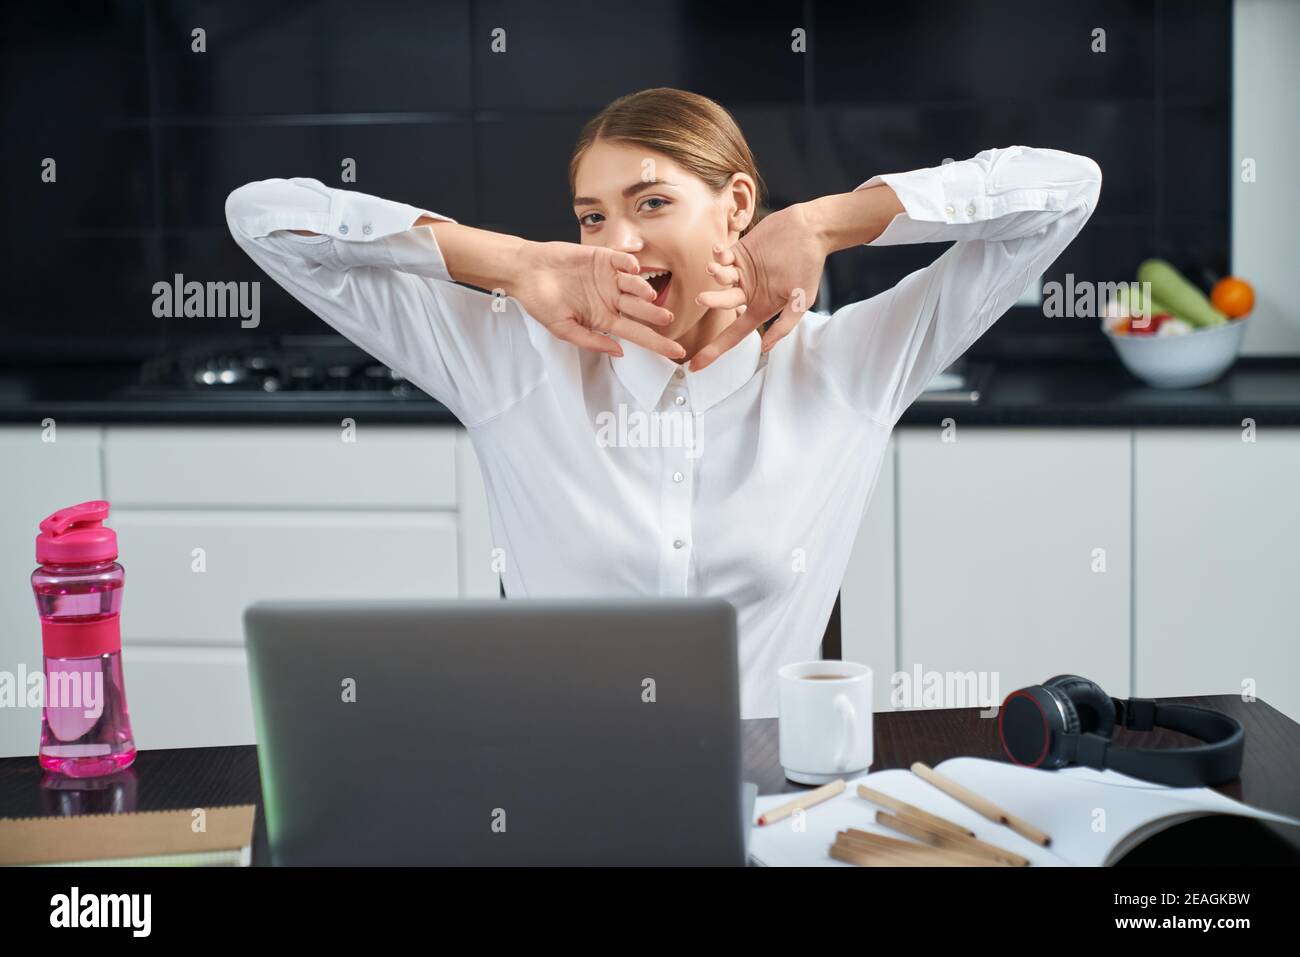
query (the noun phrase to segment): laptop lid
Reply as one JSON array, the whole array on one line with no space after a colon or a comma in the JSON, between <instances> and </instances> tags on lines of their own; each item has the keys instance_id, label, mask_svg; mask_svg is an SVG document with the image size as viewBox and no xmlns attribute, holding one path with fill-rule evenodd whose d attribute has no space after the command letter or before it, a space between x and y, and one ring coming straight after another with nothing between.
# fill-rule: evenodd
<instances>
[{"instance_id":1,"label":"laptop lid","mask_svg":"<svg viewBox=\"0 0 1300 957\"><path fill-rule=\"evenodd\" d=\"M245 625L265 814L275 864L501 865L506 864L743 864L746 821L742 821L736 610L722 598L365 601L361 602L259 602L246 609Z\"/></svg>"}]
</instances>

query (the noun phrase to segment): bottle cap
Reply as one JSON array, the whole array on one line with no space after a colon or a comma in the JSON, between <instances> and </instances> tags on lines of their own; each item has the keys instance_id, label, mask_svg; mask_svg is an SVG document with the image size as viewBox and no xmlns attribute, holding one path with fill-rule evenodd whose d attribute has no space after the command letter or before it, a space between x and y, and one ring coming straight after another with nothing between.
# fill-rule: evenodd
<instances>
[{"instance_id":1,"label":"bottle cap","mask_svg":"<svg viewBox=\"0 0 1300 957\"><path fill-rule=\"evenodd\" d=\"M58 510L40 522L40 533L36 538L36 561L41 564L91 563L115 560L118 555L116 531L102 525L109 512L109 501L93 500Z\"/></svg>"}]
</instances>

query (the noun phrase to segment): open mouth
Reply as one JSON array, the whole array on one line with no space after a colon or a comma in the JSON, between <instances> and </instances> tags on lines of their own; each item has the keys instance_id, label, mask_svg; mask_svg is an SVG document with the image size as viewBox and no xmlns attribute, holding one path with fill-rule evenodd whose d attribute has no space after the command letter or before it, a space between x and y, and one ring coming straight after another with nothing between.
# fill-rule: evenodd
<instances>
[{"instance_id":1,"label":"open mouth","mask_svg":"<svg viewBox=\"0 0 1300 957\"><path fill-rule=\"evenodd\" d=\"M657 295L652 303L657 306L662 307L666 301L668 289L672 280L672 272L667 270L651 270L640 273L650 284Z\"/></svg>"}]
</instances>

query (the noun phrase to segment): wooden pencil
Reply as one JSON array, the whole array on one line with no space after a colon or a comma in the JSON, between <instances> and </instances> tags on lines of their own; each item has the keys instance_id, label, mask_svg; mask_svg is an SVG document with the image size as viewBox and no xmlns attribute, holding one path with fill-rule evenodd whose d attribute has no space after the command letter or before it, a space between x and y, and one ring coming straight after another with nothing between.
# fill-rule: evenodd
<instances>
[{"instance_id":1,"label":"wooden pencil","mask_svg":"<svg viewBox=\"0 0 1300 957\"><path fill-rule=\"evenodd\" d=\"M880 804L896 812L906 811L930 821L936 828L948 829L972 838L975 833L964 827L909 803L897 799L889 795L861 784L857 787L858 795L875 803Z\"/></svg>"},{"instance_id":2,"label":"wooden pencil","mask_svg":"<svg viewBox=\"0 0 1300 957\"><path fill-rule=\"evenodd\" d=\"M992 821L1009 827L1014 831L1042 846L1049 846L1050 836L1022 819L1008 812L967 788L940 774L921 762L915 762L910 766L913 772L933 785Z\"/></svg>"},{"instance_id":3,"label":"wooden pencil","mask_svg":"<svg viewBox=\"0 0 1300 957\"><path fill-rule=\"evenodd\" d=\"M837 780L800 795L793 800L770 810L761 815L757 822L760 826L768 824L788 816L798 809L805 809L827 800L843 792L846 786L844 779Z\"/></svg>"},{"instance_id":4,"label":"wooden pencil","mask_svg":"<svg viewBox=\"0 0 1300 957\"><path fill-rule=\"evenodd\" d=\"M1031 863L1027 858L975 838L931 827L928 822L910 815L906 811L895 814L877 810L876 822L881 825L916 838L934 846L948 847L961 852L988 858L991 864L1011 866L1026 866Z\"/></svg>"},{"instance_id":5,"label":"wooden pencil","mask_svg":"<svg viewBox=\"0 0 1300 957\"><path fill-rule=\"evenodd\" d=\"M831 848L831 857L868 866L988 866L988 860L908 841L902 841L854 829L849 829L838 834ZM850 859L846 855L855 855L858 859Z\"/></svg>"}]
</instances>

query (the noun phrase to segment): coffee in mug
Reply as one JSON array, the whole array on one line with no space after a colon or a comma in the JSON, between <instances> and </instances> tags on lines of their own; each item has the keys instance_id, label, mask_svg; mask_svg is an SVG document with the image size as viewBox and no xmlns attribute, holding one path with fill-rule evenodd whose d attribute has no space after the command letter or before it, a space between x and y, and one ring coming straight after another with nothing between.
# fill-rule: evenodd
<instances>
[{"instance_id":1,"label":"coffee in mug","mask_svg":"<svg viewBox=\"0 0 1300 957\"><path fill-rule=\"evenodd\" d=\"M818 785L867 771L873 761L872 671L867 665L851 662L810 661L787 665L779 669L778 723L780 762L788 779L797 783Z\"/></svg>"}]
</instances>

